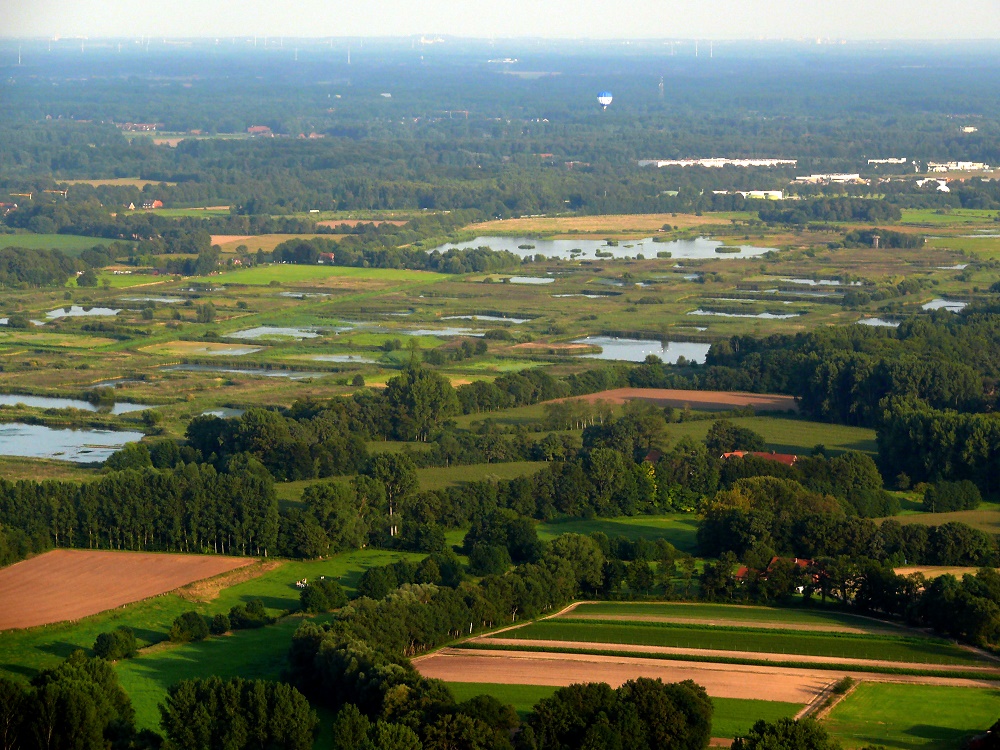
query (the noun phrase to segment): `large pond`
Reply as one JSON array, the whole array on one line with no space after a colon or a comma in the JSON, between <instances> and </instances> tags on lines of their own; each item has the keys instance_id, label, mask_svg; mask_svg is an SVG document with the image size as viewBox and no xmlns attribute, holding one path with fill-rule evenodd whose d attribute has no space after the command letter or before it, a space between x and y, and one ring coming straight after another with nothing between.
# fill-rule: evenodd
<instances>
[{"instance_id":1,"label":"large pond","mask_svg":"<svg viewBox=\"0 0 1000 750\"><path fill-rule=\"evenodd\" d=\"M959 301L937 298L921 306L921 309L929 311L938 310L945 310L956 313L960 312L969 304L964 301Z\"/></svg>"},{"instance_id":2,"label":"large pond","mask_svg":"<svg viewBox=\"0 0 1000 750\"><path fill-rule=\"evenodd\" d=\"M13 406L20 404L30 407L46 409L65 409L70 408L88 411L107 411L115 415L144 410L151 408L151 406L125 402L119 402L109 407L98 406L81 399L37 396L14 394L0 394L0 405L8 405Z\"/></svg>"},{"instance_id":3,"label":"large pond","mask_svg":"<svg viewBox=\"0 0 1000 750\"><path fill-rule=\"evenodd\" d=\"M711 344L703 343L648 340L601 336L593 336L573 341L573 343L600 346L602 351L598 354L586 354L581 356L606 360L643 362L649 354L657 356L665 363L674 364L682 357L700 364L705 362Z\"/></svg>"},{"instance_id":4,"label":"large pond","mask_svg":"<svg viewBox=\"0 0 1000 750\"><path fill-rule=\"evenodd\" d=\"M297 380L322 377L328 373L276 369L272 370L261 368L239 368L220 366L198 365L172 365L159 368L164 372L213 372L237 374L251 376L287 378L293 380Z\"/></svg>"},{"instance_id":5,"label":"large pond","mask_svg":"<svg viewBox=\"0 0 1000 750\"><path fill-rule=\"evenodd\" d=\"M0 424L0 455L35 458L49 458L82 463L104 462L110 455L129 443L139 441L143 436L142 432L87 429L57 429L44 426L18 423Z\"/></svg>"},{"instance_id":6,"label":"large pond","mask_svg":"<svg viewBox=\"0 0 1000 750\"><path fill-rule=\"evenodd\" d=\"M65 307L56 309L46 313L46 317L52 319L65 317L115 316L122 310L102 307L84 307L77 305L72 305Z\"/></svg>"},{"instance_id":7,"label":"large pond","mask_svg":"<svg viewBox=\"0 0 1000 750\"><path fill-rule=\"evenodd\" d=\"M658 253L670 253L671 258L701 259L714 258L742 258L758 256L776 249L749 245L740 245L740 252L718 253L715 249L723 246L723 242L702 237L689 240L675 240L667 242L654 242L652 237L635 240L619 241L618 246L609 246L605 240L579 239L569 239L543 240L519 237L481 236L466 242L446 244L435 249L442 252L452 249L468 249L486 246L496 251L508 251L523 258L541 255L550 258L596 258L599 251L603 257L633 258L640 254L647 258L656 258Z\"/></svg>"},{"instance_id":8,"label":"large pond","mask_svg":"<svg viewBox=\"0 0 1000 750\"><path fill-rule=\"evenodd\" d=\"M731 318L748 318L768 320L785 320L797 317L802 313L773 313L769 312L753 313L743 313L721 312L701 309L697 309L687 313L688 315L701 316L711 316Z\"/></svg>"},{"instance_id":9,"label":"large pond","mask_svg":"<svg viewBox=\"0 0 1000 750\"><path fill-rule=\"evenodd\" d=\"M266 326L260 326L253 328L225 334L225 338L249 340L268 338L290 338L298 340L316 338L322 335L315 329ZM345 328L340 330L350 330Z\"/></svg>"}]
</instances>

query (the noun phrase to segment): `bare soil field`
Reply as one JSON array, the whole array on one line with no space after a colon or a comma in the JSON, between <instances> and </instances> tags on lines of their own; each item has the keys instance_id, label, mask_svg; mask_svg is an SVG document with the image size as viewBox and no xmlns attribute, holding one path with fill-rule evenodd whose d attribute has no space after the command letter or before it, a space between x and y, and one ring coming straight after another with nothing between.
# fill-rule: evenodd
<instances>
[{"instance_id":1,"label":"bare soil field","mask_svg":"<svg viewBox=\"0 0 1000 750\"><path fill-rule=\"evenodd\" d=\"M988 680L941 676L914 676L826 670L701 662L683 662L637 657L531 652L469 650L447 648L412 661L422 675L451 682L481 682L485 680L499 684L549 685L561 687L580 682L603 681L615 687L638 677L660 678L667 682L690 679L704 686L710 696L723 698L758 699L806 704L834 682L846 675L863 681L987 688L995 689L996 683Z\"/></svg>"},{"instance_id":2,"label":"bare soil field","mask_svg":"<svg viewBox=\"0 0 1000 750\"><path fill-rule=\"evenodd\" d=\"M81 618L170 591L179 587L251 564L253 559L235 557L82 550L54 550L0 570L0 630L31 627Z\"/></svg>"},{"instance_id":3,"label":"bare soil field","mask_svg":"<svg viewBox=\"0 0 1000 750\"><path fill-rule=\"evenodd\" d=\"M944 575L949 574L953 575L957 578L961 578L968 574L975 574L979 568L971 567L937 566L908 566L904 567L895 568L895 572L899 575L910 575L916 573L922 573L926 578L931 579Z\"/></svg>"},{"instance_id":4,"label":"bare soil field","mask_svg":"<svg viewBox=\"0 0 1000 750\"><path fill-rule=\"evenodd\" d=\"M774 394L758 394L752 393L666 389L621 388L575 397L571 400L584 400L592 403L602 401L614 404L623 404L632 400L640 400L649 401L658 405L682 407L686 405L707 408L729 409L735 407L752 407L758 411L798 411L798 406L793 396Z\"/></svg>"},{"instance_id":5,"label":"bare soil field","mask_svg":"<svg viewBox=\"0 0 1000 750\"><path fill-rule=\"evenodd\" d=\"M676 662L656 659L578 654L444 649L432 655L414 660L414 665L422 675L451 682L480 682L486 679L494 683L563 686L584 682L606 682L614 688L636 677L661 678L667 683L691 679L704 686L712 697L746 699L755 698L806 704L838 677L835 673L739 665Z\"/></svg>"},{"instance_id":6,"label":"bare soil field","mask_svg":"<svg viewBox=\"0 0 1000 750\"><path fill-rule=\"evenodd\" d=\"M397 226L401 226L406 224L408 220L360 219L343 219L339 220L330 220L317 222L316 225L325 227L336 228L343 225L350 227L354 227L360 224L371 224L377 226L387 224Z\"/></svg>"}]
</instances>

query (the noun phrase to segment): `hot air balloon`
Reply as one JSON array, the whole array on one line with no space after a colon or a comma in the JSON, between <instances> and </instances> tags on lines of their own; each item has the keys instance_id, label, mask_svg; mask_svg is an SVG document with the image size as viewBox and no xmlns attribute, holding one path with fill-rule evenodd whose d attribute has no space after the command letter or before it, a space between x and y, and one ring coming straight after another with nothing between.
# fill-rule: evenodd
<instances>
[{"instance_id":1,"label":"hot air balloon","mask_svg":"<svg viewBox=\"0 0 1000 750\"><path fill-rule=\"evenodd\" d=\"M598 101L602 106L606 110L608 106L612 103L613 98L612 93L608 91L603 91L598 96Z\"/></svg>"}]
</instances>

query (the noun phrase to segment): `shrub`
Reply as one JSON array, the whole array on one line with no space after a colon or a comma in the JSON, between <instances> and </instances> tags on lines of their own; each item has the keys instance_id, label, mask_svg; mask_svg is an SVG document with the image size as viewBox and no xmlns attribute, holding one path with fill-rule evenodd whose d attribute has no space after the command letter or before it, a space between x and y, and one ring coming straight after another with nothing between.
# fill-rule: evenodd
<instances>
[{"instance_id":1,"label":"shrub","mask_svg":"<svg viewBox=\"0 0 1000 750\"><path fill-rule=\"evenodd\" d=\"M217 613L213 618L209 629L212 635L221 635L227 633L231 628L230 618L224 613Z\"/></svg>"},{"instance_id":2,"label":"shrub","mask_svg":"<svg viewBox=\"0 0 1000 750\"><path fill-rule=\"evenodd\" d=\"M300 594L300 604L304 612L314 613L327 612L344 606L347 602L347 596L343 589L336 580L321 578L312 582L303 589Z\"/></svg>"},{"instance_id":3,"label":"shrub","mask_svg":"<svg viewBox=\"0 0 1000 750\"><path fill-rule=\"evenodd\" d=\"M209 630L205 620L201 615L193 611L180 614L174 621L169 633L170 642L184 643L204 640L209 634Z\"/></svg>"},{"instance_id":4,"label":"shrub","mask_svg":"<svg viewBox=\"0 0 1000 750\"><path fill-rule=\"evenodd\" d=\"M134 656L137 651L137 644L133 629L126 626L121 626L112 631L100 633L97 638L93 647L94 652L98 657L111 661Z\"/></svg>"},{"instance_id":5,"label":"shrub","mask_svg":"<svg viewBox=\"0 0 1000 750\"><path fill-rule=\"evenodd\" d=\"M980 492L975 484L967 480L955 482L942 481L926 487L924 491L923 510L930 512L944 512L976 509L982 501Z\"/></svg>"},{"instance_id":6,"label":"shrub","mask_svg":"<svg viewBox=\"0 0 1000 750\"><path fill-rule=\"evenodd\" d=\"M231 628L235 630L258 628L272 623L274 619L267 615L262 600L256 599L250 601L245 605L239 605L232 607L229 613Z\"/></svg>"}]
</instances>

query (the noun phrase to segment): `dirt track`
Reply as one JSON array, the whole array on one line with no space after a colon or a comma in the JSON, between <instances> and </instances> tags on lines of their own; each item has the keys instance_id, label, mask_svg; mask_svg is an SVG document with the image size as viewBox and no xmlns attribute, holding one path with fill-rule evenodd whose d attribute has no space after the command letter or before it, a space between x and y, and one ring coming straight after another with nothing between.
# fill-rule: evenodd
<instances>
[{"instance_id":1,"label":"dirt track","mask_svg":"<svg viewBox=\"0 0 1000 750\"><path fill-rule=\"evenodd\" d=\"M252 563L253 559L219 556L76 550L56 550L0 569L0 631L78 619L166 592L196 581L212 577Z\"/></svg>"},{"instance_id":2,"label":"dirt track","mask_svg":"<svg viewBox=\"0 0 1000 750\"><path fill-rule=\"evenodd\" d=\"M694 407L726 409L751 406L757 411L798 411L798 406L793 396L774 394L758 394L754 393L665 389L620 388L581 396L565 400L584 400L590 402L604 401L616 404L623 404L632 400L642 400L665 406L683 407L687 405Z\"/></svg>"},{"instance_id":3,"label":"dirt track","mask_svg":"<svg viewBox=\"0 0 1000 750\"><path fill-rule=\"evenodd\" d=\"M455 682L490 682L494 683L563 686L583 682L602 681L616 687L628 680L640 677L659 678L671 682L691 679L705 687L709 695L716 697L781 701L806 704L831 683L847 675L859 680L885 682L995 688L997 683L991 681L948 677L920 677L840 671L699 662L682 662L638 657L452 649L447 648L433 654L413 660L414 665L423 676Z\"/></svg>"}]
</instances>

